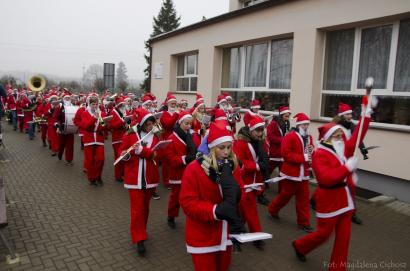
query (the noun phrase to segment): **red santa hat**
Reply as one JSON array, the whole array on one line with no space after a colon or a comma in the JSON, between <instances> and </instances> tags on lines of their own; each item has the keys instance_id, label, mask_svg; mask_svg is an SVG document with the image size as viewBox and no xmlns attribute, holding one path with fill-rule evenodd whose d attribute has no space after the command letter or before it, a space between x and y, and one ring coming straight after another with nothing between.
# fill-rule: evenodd
<instances>
[{"instance_id":1,"label":"red santa hat","mask_svg":"<svg viewBox=\"0 0 410 271\"><path fill-rule=\"evenodd\" d=\"M151 102L152 102L152 96L148 94L145 94L142 98L142 100L141 98L142 104L143 106Z\"/></svg>"},{"instance_id":2,"label":"red santa hat","mask_svg":"<svg viewBox=\"0 0 410 271\"><path fill-rule=\"evenodd\" d=\"M224 93L225 99L228 100L232 100L232 96L228 93Z\"/></svg>"},{"instance_id":3,"label":"red santa hat","mask_svg":"<svg viewBox=\"0 0 410 271\"><path fill-rule=\"evenodd\" d=\"M188 104L188 100L183 98L184 99L181 99L180 103L183 104L183 103Z\"/></svg>"},{"instance_id":4,"label":"red santa hat","mask_svg":"<svg viewBox=\"0 0 410 271\"><path fill-rule=\"evenodd\" d=\"M249 123L249 127L250 131L252 131L260 127L263 127L265 124L264 120L258 115L253 115Z\"/></svg>"},{"instance_id":5,"label":"red santa hat","mask_svg":"<svg viewBox=\"0 0 410 271\"><path fill-rule=\"evenodd\" d=\"M226 121L217 121L211 123L208 135L207 143L209 148L212 148L220 144L227 142L233 142L233 138L230 131L227 129L226 125Z\"/></svg>"},{"instance_id":6,"label":"red santa hat","mask_svg":"<svg viewBox=\"0 0 410 271\"><path fill-rule=\"evenodd\" d=\"M332 122L320 126L318 129L319 135L319 141L323 140L325 141L329 139L336 130L341 129L344 133L344 130L342 126Z\"/></svg>"},{"instance_id":7,"label":"red santa hat","mask_svg":"<svg viewBox=\"0 0 410 271\"><path fill-rule=\"evenodd\" d=\"M64 93L62 96L63 100L65 98L71 98L71 95L68 93Z\"/></svg>"},{"instance_id":8,"label":"red santa hat","mask_svg":"<svg viewBox=\"0 0 410 271\"><path fill-rule=\"evenodd\" d=\"M297 126L297 125L310 123L310 119L309 118L306 114L302 113L297 113L294 117L295 121L296 121L295 125Z\"/></svg>"},{"instance_id":9,"label":"red santa hat","mask_svg":"<svg viewBox=\"0 0 410 271\"><path fill-rule=\"evenodd\" d=\"M351 114L353 112L351 107L348 105L343 103L339 103L338 110L338 116L341 116L347 114Z\"/></svg>"},{"instance_id":10,"label":"red santa hat","mask_svg":"<svg viewBox=\"0 0 410 271\"><path fill-rule=\"evenodd\" d=\"M155 117L147 110L143 108L139 108L134 111L135 113L135 119L134 123L130 123L133 125L131 126L135 126L137 124L141 126L151 117L155 119Z\"/></svg>"},{"instance_id":11,"label":"red santa hat","mask_svg":"<svg viewBox=\"0 0 410 271\"><path fill-rule=\"evenodd\" d=\"M151 93L148 94L151 96L152 103L153 101L154 103L158 101L157 100L156 96Z\"/></svg>"},{"instance_id":12,"label":"red santa hat","mask_svg":"<svg viewBox=\"0 0 410 271\"><path fill-rule=\"evenodd\" d=\"M116 96L115 99L115 106L118 107L124 104L125 103L123 98L120 96Z\"/></svg>"},{"instance_id":13,"label":"red santa hat","mask_svg":"<svg viewBox=\"0 0 410 271\"><path fill-rule=\"evenodd\" d=\"M280 106L279 109L279 115L281 115L287 113L291 113L291 111L289 107L285 106Z\"/></svg>"},{"instance_id":14,"label":"red santa hat","mask_svg":"<svg viewBox=\"0 0 410 271\"><path fill-rule=\"evenodd\" d=\"M166 100L166 103L175 102L178 100L176 98L172 93L168 92Z\"/></svg>"},{"instance_id":15,"label":"red santa hat","mask_svg":"<svg viewBox=\"0 0 410 271\"><path fill-rule=\"evenodd\" d=\"M192 116L189 111L183 111L179 114L178 123L179 124L181 124L185 119L192 118Z\"/></svg>"},{"instance_id":16,"label":"red santa hat","mask_svg":"<svg viewBox=\"0 0 410 271\"><path fill-rule=\"evenodd\" d=\"M197 93L196 96L196 100L197 104L199 102L204 102L204 100L203 96L199 93Z\"/></svg>"},{"instance_id":17,"label":"red santa hat","mask_svg":"<svg viewBox=\"0 0 410 271\"><path fill-rule=\"evenodd\" d=\"M227 102L226 97L226 96L222 94L218 96L217 99L217 103L220 104L224 102Z\"/></svg>"},{"instance_id":18,"label":"red santa hat","mask_svg":"<svg viewBox=\"0 0 410 271\"><path fill-rule=\"evenodd\" d=\"M256 108L254 109L258 109L262 106L260 106L260 101L258 99L254 99L253 101L252 99L251 105L251 109Z\"/></svg>"},{"instance_id":19,"label":"red santa hat","mask_svg":"<svg viewBox=\"0 0 410 271\"><path fill-rule=\"evenodd\" d=\"M218 108L219 109L216 109L214 113L215 121L223 120L227 120L227 118L226 114L223 110Z\"/></svg>"}]
</instances>

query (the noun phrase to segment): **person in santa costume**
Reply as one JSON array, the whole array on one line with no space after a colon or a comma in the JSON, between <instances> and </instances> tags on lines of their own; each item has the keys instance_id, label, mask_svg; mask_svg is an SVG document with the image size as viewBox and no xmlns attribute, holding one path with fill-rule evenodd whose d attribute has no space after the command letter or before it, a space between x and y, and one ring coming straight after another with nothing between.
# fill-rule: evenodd
<instances>
[{"instance_id":1,"label":"person in santa costume","mask_svg":"<svg viewBox=\"0 0 410 271\"><path fill-rule=\"evenodd\" d=\"M281 181L279 193L270 204L268 209L270 214L275 220L279 220L279 212L289 201L295 195L297 219L298 227L306 232L312 232L313 229L310 225L309 192L310 166L311 158L314 148L312 138L308 133L308 129L310 121L309 117L303 113L299 113L295 115L296 123L296 129L286 134L282 141L281 150L281 154L284 160L280 170L280 177L277 179Z\"/></svg>"},{"instance_id":2,"label":"person in santa costume","mask_svg":"<svg viewBox=\"0 0 410 271\"><path fill-rule=\"evenodd\" d=\"M249 110L246 112L245 113L243 119L245 126L248 126L250 121L251 120L253 116L258 115L258 112L260 109L261 108L260 101L256 99L253 99L251 103L250 110Z\"/></svg>"},{"instance_id":3,"label":"person in santa costume","mask_svg":"<svg viewBox=\"0 0 410 271\"><path fill-rule=\"evenodd\" d=\"M113 152L114 152L114 160L118 159L121 154L121 150L120 146L121 146L122 139L126 130L126 125L130 123L131 120L130 117L125 116L126 112L124 100L122 97L118 96L115 99L115 106L110 113L112 117L108 127L111 131ZM120 162L114 166L114 177L117 182L123 182L124 165Z\"/></svg>"},{"instance_id":4,"label":"person in santa costume","mask_svg":"<svg viewBox=\"0 0 410 271\"><path fill-rule=\"evenodd\" d=\"M136 112L135 117L131 123L131 127L123 136L120 149L123 155L131 146L134 149L123 159L124 167L124 187L128 190L130 201L130 231L133 244L137 244L137 251L142 256L146 251L144 242L148 239L147 234L147 225L149 213L149 207L152 196L159 182L159 176L157 164L155 163L156 153L152 148L159 142L159 138L153 131L156 120L154 116L148 111L140 107ZM143 141L139 142L141 138Z\"/></svg>"},{"instance_id":5,"label":"person in santa costume","mask_svg":"<svg viewBox=\"0 0 410 271\"><path fill-rule=\"evenodd\" d=\"M281 154L281 149L282 141L285 135L289 132L290 128L290 124L289 120L291 113L289 107L285 106L279 106L279 116L272 119L267 127L266 131L267 135L267 139L269 147L270 172L272 174L277 167L279 170L283 162L283 158Z\"/></svg>"},{"instance_id":6,"label":"person in santa costume","mask_svg":"<svg viewBox=\"0 0 410 271\"><path fill-rule=\"evenodd\" d=\"M354 124L352 120L353 117L352 112L353 114L352 108L348 105L343 103L339 103L338 110L338 115L333 118L333 122L340 125L344 128L345 139L348 140L350 139L353 133L356 126ZM368 159L368 155L367 157L368 152L363 142L362 141L359 145L359 149L363 155L363 159L366 160ZM352 222L356 224L360 225L364 222L358 217L356 209L354 210L352 217ZM355 187L351 187L351 192L354 200L355 196Z\"/></svg>"},{"instance_id":7,"label":"person in santa costume","mask_svg":"<svg viewBox=\"0 0 410 271\"><path fill-rule=\"evenodd\" d=\"M242 190L241 173L235 156L232 150L233 138L224 121L211 123L207 140L207 145L210 153L198 159L188 165L183 175L180 196L181 207L186 215L185 233L187 250L192 256L194 270L199 271L205 270L210 271L223 271L228 270L231 262L232 243L229 237L230 233L241 233L245 231L238 209L238 205L241 199Z\"/></svg>"},{"instance_id":8,"label":"person in santa costume","mask_svg":"<svg viewBox=\"0 0 410 271\"><path fill-rule=\"evenodd\" d=\"M43 147L47 147L47 142L46 144L47 138L47 132L48 126L45 120L46 108L46 100L43 98L39 96L37 99L37 106L35 112L36 117L41 119L42 120L38 123L40 127L41 134L41 138L43 143Z\"/></svg>"},{"instance_id":9,"label":"person in santa costume","mask_svg":"<svg viewBox=\"0 0 410 271\"><path fill-rule=\"evenodd\" d=\"M254 115L248 125L241 128L238 133L236 141L234 142L233 149L238 159L242 164L241 170L243 180L245 187L245 196L240 205L242 214L248 226L250 232L261 232L262 230L257 210L256 198L262 191L265 184L264 181L269 178L269 162L264 137L264 121L259 115ZM261 240L259 241L255 241L254 244L258 249L263 249L265 243Z\"/></svg>"},{"instance_id":10,"label":"person in santa costume","mask_svg":"<svg viewBox=\"0 0 410 271\"><path fill-rule=\"evenodd\" d=\"M7 106L7 109L11 111L11 119L14 130L15 132L17 129L17 116L16 105L18 100L18 96L17 89L13 89L12 93L8 94L6 102Z\"/></svg>"},{"instance_id":11,"label":"person in santa costume","mask_svg":"<svg viewBox=\"0 0 410 271\"><path fill-rule=\"evenodd\" d=\"M89 104L86 110L82 113L80 126L84 132L83 140L84 142L84 157L88 180L91 185L103 184L101 176L104 163L104 132L107 128L102 118L105 118L105 113L99 109L98 96L93 95L89 99Z\"/></svg>"},{"instance_id":12,"label":"person in santa costume","mask_svg":"<svg viewBox=\"0 0 410 271\"><path fill-rule=\"evenodd\" d=\"M55 110L59 110L60 104L58 101L58 96L54 93L49 97L49 101L46 106L46 111L45 115L47 119L48 128L47 129L47 136L49 140L49 145L51 152L51 156L56 156L58 152L59 148L57 129L55 125L58 121L55 117L55 115L53 114Z\"/></svg>"},{"instance_id":13,"label":"person in santa costume","mask_svg":"<svg viewBox=\"0 0 410 271\"><path fill-rule=\"evenodd\" d=\"M171 186L171 192L169 196L168 207L168 225L174 229L176 225L175 220L179 213L179 197L182 177L187 165L196 158L197 147L192 138L190 131L192 123L192 116L188 111L184 111L179 114L179 117L171 135L167 139L172 141L166 150L165 157L165 161L173 169L169 171L169 183Z\"/></svg>"},{"instance_id":14,"label":"person in santa costume","mask_svg":"<svg viewBox=\"0 0 410 271\"><path fill-rule=\"evenodd\" d=\"M81 117L82 113L86 110L87 106L86 98L80 98L81 103L73 119L73 123L78 127L78 134L80 138L81 151L82 150L84 149L84 144L83 140L84 132L82 128L80 126L81 121ZM84 168L85 170L85 165Z\"/></svg>"},{"instance_id":15,"label":"person in santa costume","mask_svg":"<svg viewBox=\"0 0 410 271\"><path fill-rule=\"evenodd\" d=\"M188 100L186 99L181 99L180 104L179 103L180 110L187 110L188 106Z\"/></svg>"},{"instance_id":16,"label":"person in santa costume","mask_svg":"<svg viewBox=\"0 0 410 271\"><path fill-rule=\"evenodd\" d=\"M354 150L360 129L356 129L349 140L345 141L344 138L343 127L334 123L329 123L319 127L319 137L320 143L312 158L312 167L315 174L318 186L314 194L316 204L317 230L292 242L297 258L301 261L305 263L307 254L319 246L327 240L334 231L335 237L331 258L328 264L328 270L346 270L349 244L351 231L351 217L355 208L351 192L348 187L352 186L356 186L357 178L355 171L357 167L358 160L354 155ZM370 121L370 114L366 114L363 124L363 128L360 139L362 141L368 129Z\"/></svg>"},{"instance_id":17,"label":"person in santa costume","mask_svg":"<svg viewBox=\"0 0 410 271\"><path fill-rule=\"evenodd\" d=\"M204 102L204 100L201 94L197 93L196 97L196 101L194 105L190 110L191 115L193 116L192 127L193 132L196 139L200 141L202 140L203 136L205 136L206 128L207 130L206 124L202 123L203 122L203 118L206 113L206 108Z\"/></svg>"},{"instance_id":18,"label":"person in santa costume","mask_svg":"<svg viewBox=\"0 0 410 271\"><path fill-rule=\"evenodd\" d=\"M61 160L64 153L67 165L72 165L73 158L74 152L74 134L68 134L64 133L65 117L65 111L66 107L72 106L71 101L71 94L67 93L63 95L63 101L61 105L54 110L52 117L57 121L53 124L57 130L58 142L59 145L58 150L58 159Z\"/></svg>"},{"instance_id":19,"label":"person in santa costume","mask_svg":"<svg viewBox=\"0 0 410 271\"><path fill-rule=\"evenodd\" d=\"M164 110L160 118L160 123L163 129L161 136L161 140L167 140L168 138L173 132L174 127L178 119L179 115L177 108L177 101L174 95L168 92L165 102ZM169 188L169 181L170 177L169 174L170 169L170 165L168 161L161 161L162 168L162 172L163 184Z\"/></svg>"}]
</instances>

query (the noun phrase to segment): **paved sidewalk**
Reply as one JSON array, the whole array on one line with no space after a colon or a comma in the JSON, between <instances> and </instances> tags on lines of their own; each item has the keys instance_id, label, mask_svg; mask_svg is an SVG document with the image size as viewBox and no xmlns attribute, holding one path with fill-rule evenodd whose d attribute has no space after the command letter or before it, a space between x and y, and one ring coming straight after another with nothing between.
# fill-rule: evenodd
<instances>
[{"instance_id":1,"label":"paved sidewalk","mask_svg":"<svg viewBox=\"0 0 410 271\"><path fill-rule=\"evenodd\" d=\"M0 244L0 270L183 270L192 270L191 256L186 253L184 238L184 216L177 218L177 230L170 230L166 223L166 209L168 190L160 188L159 193L161 197L160 201L152 200L149 221L149 239L146 243L148 254L144 257L139 257L130 241L129 232L129 208L128 195L122 185L114 182L112 162L113 158L111 144L106 144L106 160L103 177L106 184L102 187L89 187L82 171L82 154L76 137L74 166L66 166L64 162L50 156L48 149L43 147L39 138L29 141L26 135L12 131L9 125L4 124L6 149L0 149L0 160L10 160L0 163L0 174L6 178L6 192L9 200L8 213L9 226L4 230L5 234L20 256L21 262L12 266L5 263L6 249ZM360 216L365 224L361 226L353 225L349 257L353 270L410 270L410 217L383 206L375 206L359 200L357 203ZM294 203L292 202L281 212L281 223L274 223L268 218L266 208L259 205L259 213L264 231L272 233L274 237L267 242L265 251L258 251L251 245L244 246L242 253L234 254L231 270L324 270L324 264L330 257L332 240L309 255L307 263L301 263L296 260L290 244L292 240L305 234L296 228L295 221ZM276 195L272 190L267 193L270 200Z\"/></svg>"}]
</instances>

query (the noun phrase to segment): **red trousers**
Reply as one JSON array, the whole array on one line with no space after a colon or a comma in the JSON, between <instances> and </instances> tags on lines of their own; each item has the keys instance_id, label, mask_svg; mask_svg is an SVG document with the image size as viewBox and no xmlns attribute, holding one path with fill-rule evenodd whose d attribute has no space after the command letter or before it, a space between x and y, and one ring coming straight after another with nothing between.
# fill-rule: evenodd
<instances>
[{"instance_id":1,"label":"red trousers","mask_svg":"<svg viewBox=\"0 0 410 271\"><path fill-rule=\"evenodd\" d=\"M71 162L73 160L74 148L74 134L58 134L59 140L58 139L59 145L58 158L59 156L60 160L64 152L65 155L65 159L67 162Z\"/></svg>"},{"instance_id":2,"label":"red trousers","mask_svg":"<svg viewBox=\"0 0 410 271\"><path fill-rule=\"evenodd\" d=\"M331 258L328 264L328 270L346 270L350 237L351 233L351 221L352 211L350 211L337 216L328 218L317 218L317 227L316 231L306 235L294 242L295 246L299 252L305 255L326 241L334 231L335 233L335 238Z\"/></svg>"},{"instance_id":3,"label":"red trousers","mask_svg":"<svg viewBox=\"0 0 410 271\"><path fill-rule=\"evenodd\" d=\"M295 196L295 204L297 216L297 225L310 226L310 214L309 191L309 184L307 180L301 182L289 180L282 180L280 186L280 192L271 203L268 209L270 214L274 214L277 215L282 208L286 205L293 196Z\"/></svg>"},{"instance_id":4,"label":"red trousers","mask_svg":"<svg viewBox=\"0 0 410 271\"><path fill-rule=\"evenodd\" d=\"M87 176L89 181L94 181L100 177L101 177L102 172L104 163L104 146L100 145L91 145L89 146L85 146L84 149L84 156L85 164L87 172Z\"/></svg>"},{"instance_id":5,"label":"red trousers","mask_svg":"<svg viewBox=\"0 0 410 271\"><path fill-rule=\"evenodd\" d=\"M47 138L47 134L48 126L47 124L40 124L41 132L41 138L44 142Z\"/></svg>"},{"instance_id":6,"label":"red trousers","mask_svg":"<svg viewBox=\"0 0 410 271\"><path fill-rule=\"evenodd\" d=\"M118 164L114 166L115 179L117 180L122 179L124 172L124 164L121 162L118 163ZM121 154L120 148L121 144L119 143L115 144L113 144L114 156L114 160L116 160Z\"/></svg>"},{"instance_id":7,"label":"red trousers","mask_svg":"<svg viewBox=\"0 0 410 271\"><path fill-rule=\"evenodd\" d=\"M51 149L51 150L53 153L57 153L59 150L58 133L57 135L56 128L53 126L48 126L47 133L48 133L48 137Z\"/></svg>"},{"instance_id":8,"label":"red trousers","mask_svg":"<svg viewBox=\"0 0 410 271\"><path fill-rule=\"evenodd\" d=\"M130 205L130 230L132 241L134 244L140 241L147 240L147 225L149 213L149 206L153 191L156 189L146 189L142 190L138 189L129 189Z\"/></svg>"},{"instance_id":9,"label":"red trousers","mask_svg":"<svg viewBox=\"0 0 410 271\"><path fill-rule=\"evenodd\" d=\"M227 271L231 263L232 253L232 246L228 246L226 251L220 251L211 253L197 254L192 254L191 253L195 271Z\"/></svg>"},{"instance_id":10,"label":"red trousers","mask_svg":"<svg viewBox=\"0 0 410 271\"><path fill-rule=\"evenodd\" d=\"M171 188L172 188L171 192L169 196L168 207L168 217L178 217L179 213L180 206L179 201L179 197L181 186L180 184L171 184Z\"/></svg>"},{"instance_id":11,"label":"red trousers","mask_svg":"<svg viewBox=\"0 0 410 271\"><path fill-rule=\"evenodd\" d=\"M257 208L256 196L258 192L254 191L249 192L245 193L245 196L241 198L240 205L240 212L248 226L249 232L261 232L262 230L261 225L259 219Z\"/></svg>"},{"instance_id":12,"label":"red trousers","mask_svg":"<svg viewBox=\"0 0 410 271\"><path fill-rule=\"evenodd\" d=\"M24 117L20 117L19 115L18 119L19 127L20 132L23 132L24 124Z\"/></svg>"}]
</instances>

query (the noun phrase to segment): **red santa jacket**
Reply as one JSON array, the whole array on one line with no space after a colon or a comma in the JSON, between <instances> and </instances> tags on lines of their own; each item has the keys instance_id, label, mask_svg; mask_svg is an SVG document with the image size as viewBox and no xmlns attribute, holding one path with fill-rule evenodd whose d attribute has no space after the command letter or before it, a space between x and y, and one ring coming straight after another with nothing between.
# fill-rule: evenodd
<instances>
[{"instance_id":1,"label":"red santa jacket","mask_svg":"<svg viewBox=\"0 0 410 271\"><path fill-rule=\"evenodd\" d=\"M310 178L309 170L310 166L305 160L305 149L302 137L296 131L292 131L285 136L282 142L281 149L281 154L283 157L284 161L280 171L280 176L285 179L296 181L300 181L307 180ZM309 134L308 144L313 146L312 138Z\"/></svg>"},{"instance_id":2,"label":"red santa jacket","mask_svg":"<svg viewBox=\"0 0 410 271\"><path fill-rule=\"evenodd\" d=\"M87 110L86 110L82 113L81 118L81 122L79 127L83 129L84 134L83 139L84 146L97 145L104 145L104 132L106 128L102 126L98 119L93 116L90 112L88 108ZM101 111L101 116L105 118L105 113Z\"/></svg>"},{"instance_id":3,"label":"red santa jacket","mask_svg":"<svg viewBox=\"0 0 410 271\"><path fill-rule=\"evenodd\" d=\"M131 151L129 160L124 162L124 187L127 189L137 189L150 188L158 186L159 178L158 168L153 159L154 152L152 149L159 141L158 136L152 134L144 139L142 146L136 150ZM123 135L120 150L125 151L139 140L135 132L128 132ZM141 133L141 139L145 134L146 133Z\"/></svg>"},{"instance_id":4,"label":"red santa jacket","mask_svg":"<svg viewBox=\"0 0 410 271\"><path fill-rule=\"evenodd\" d=\"M56 109L57 111L60 106L60 104L57 105L53 108L52 108L50 103L47 103L45 109L45 115L47 119L48 126L51 127L55 127L55 125L58 121L55 117L55 115L53 114Z\"/></svg>"},{"instance_id":5,"label":"red santa jacket","mask_svg":"<svg viewBox=\"0 0 410 271\"><path fill-rule=\"evenodd\" d=\"M258 115L258 114L253 112L250 110L248 110L244 115L243 119L245 126L248 126L253 116Z\"/></svg>"},{"instance_id":6,"label":"red santa jacket","mask_svg":"<svg viewBox=\"0 0 410 271\"><path fill-rule=\"evenodd\" d=\"M186 216L186 221L185 232L187 251L192 254L200 254L221 251L225 251L228 245L232 244L229 238L228 225L227 221L223 220L217 220L214 212L216 205L222 202L222 197L219 185L215 183L207 176L199 163L196 160L187 166L186 170L182 178L182 182L179 202Z\"/></svg>"},{"instance_id":7,"label":"red santa jacket","mask_svg":"<svg viewBox=\"0 0 410 271\"><path fill-rule=\"evenodd\" d=\"M125 123L123 118L117 110L118 109L113 109L110 114L113 118L110 122L109 127L111 129L112 137L112 145L121 143L121 139L123 138L125 131Z\"/></svg>"},{"instance_id":8,"label":"red santa jacket","mask_svg":"<svg viewBox=\"0 0 410 271\"><path fill-rule=\"evenodd\" d=\"M163 128L163 131L161 135L161 140L165 140L166 139L171 135L175 124L178 119L179 115L179 114L175 112L171 115L168 111L163 111L163 112L160 118L160 122Z\"/></svg>"},{"instance_id":9,"label":"red santa jacket","mask_svg":"<svg viewBox=\"0 0 410 271\"><path fill-rule=\"evenodd\" d=\"M84 130L80 127L82 113L86 110L86 107L82 106L81 105L77 111L73 119L73 123L79 128L79 135L81 138L84 134Z\"/></svg>"},{"instance_id":10,"label":"red santa jacket","mask_svg":"<svg viewBox=\"0 0 410 271\"><path fill-rule=\"evenodd\" d=\"M16 110L16 104L17 102L15 96L14 98L14 94L9 94L7 97L6 103L7 105L7 109L10 110Z\"/></svg>"},{"instance_id":11,"label":"red santa jacket","mask_svg":"<svg viewBox=\"0 0 410 271\"><path fill-rule=\"evenodd\" d=\"M280 129L279 125L275 119L272 119L268 126L266 131L267 135L267 139L269 146L269 156L270 160L275 161L283 161L283 159L281 153L281 144L284 136L282 130L283 129Z\"/></svg>"},{"instance_id":12,"label":"red santa jacket","mask_svg":"<svg viewBox=\"0 0 410 271\"><path fill-rule=\"evenodd\" d=\"M242 163L241 171L242 175L242 179L244 183L246 192L250 192L254 190L261 190L264 183L264 179L257 162L258 162L257 152L256 152L248 139L238 134L238 138L234 141L233 150L237 157Z\"/></svg>"},{"instance_id":13,"label":"red santa jacket","mask_svg":"<svg viewBox=\"0 0 410 271\"><path fill-rule=\"evenodd\" d=\"M165 150L164 157L165 158L164 163L168 163L170 167L169 176L169 184L181 184L182 176L186 167L185 158L187 154L187 147L185 142L174 132L167 138L172 141Z\"/></svg>"}]
</instances>

